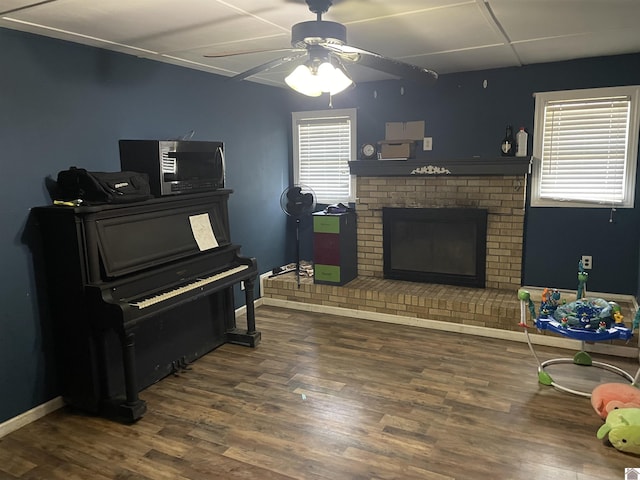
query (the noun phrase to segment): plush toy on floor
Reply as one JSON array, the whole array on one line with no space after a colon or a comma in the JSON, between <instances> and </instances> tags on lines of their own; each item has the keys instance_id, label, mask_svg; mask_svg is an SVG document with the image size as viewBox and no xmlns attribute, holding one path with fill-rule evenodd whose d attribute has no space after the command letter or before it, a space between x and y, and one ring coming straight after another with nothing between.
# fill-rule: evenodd
<instances>
[{"instance_id":1,"label":"plush toy on floor","mask_svg":"<svg viewBox=\"0 0 640 480\"><path fill-rule=\"evenodd\" d=\"M608 414L615 409L626 408L640 408L640 389L630 384L618 383L607 383L596 386L593 390L591 396L591 403L595 411L602 419L606 419Z\"/></svg>"},{"instance_id":2,"label":"plush toy on floor","mask_svg":"<svg viewBox=\"0 0 640 480\"><path fill-rule=\"evenodd\" d=\"M605 423L598 429L597 436L598 439L604 439L608 434L608 440L614 448L622 452L640 455L640 408L619 408L611 411L608 415Z\"/></svg>"}]
</instances>

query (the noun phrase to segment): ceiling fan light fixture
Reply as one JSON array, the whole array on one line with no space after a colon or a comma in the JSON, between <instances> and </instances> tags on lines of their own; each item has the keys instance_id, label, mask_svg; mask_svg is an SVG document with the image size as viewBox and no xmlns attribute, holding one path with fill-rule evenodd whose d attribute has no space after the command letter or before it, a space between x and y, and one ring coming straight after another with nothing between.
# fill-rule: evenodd
<instances>
[{"instance_id":1,"label":"ceiling fan light fixture","mask_svg":"<svg viewBox=\"0 0 640 480\"><path fill-rule=\"evenodd\" d=\"M324 92L333 95L340 93L352 85L353 81L349 76L342 65L334 66L328 59L318 65L317 61L311 61L299 66L290 74L284 79L289 87L298 92L307 96L318 97Z\"/></svg>"},{"instance_id":2,"label":"ceiling fan light fixture","mask_svg":"<svg viewBox=\"0 0 640 480\"><path fill-rule=\"evenodd\" d=\"M285 81L289 87L301 94L312 97L316 97L322 95L322 89L318 77L313 73L311 68L307 64L303 64L296 67L285 79Z\"/></svg>"},{"instance_id":3,"label":"ceiling fan light fixture","mask_svg":"<svg viewBox=\"0 0 640 480\"><path fill-rule=\"evenodd\" d=\"M328 91L332 95L340 93L355 84L349 76L344 67L340 63L336 66L329 64L331 68L329 75L331 75L331 80L328 82L329 86L329 90L324 90L325 92Z\"/></svg>"}]
</instances>

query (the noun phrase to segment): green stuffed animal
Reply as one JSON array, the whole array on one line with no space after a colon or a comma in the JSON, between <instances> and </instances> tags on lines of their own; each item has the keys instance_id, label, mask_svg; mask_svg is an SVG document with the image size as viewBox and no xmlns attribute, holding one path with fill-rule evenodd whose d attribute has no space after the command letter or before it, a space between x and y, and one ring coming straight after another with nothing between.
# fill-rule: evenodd
<instances>
[{"instance_id":1,"label":"green stuffed animal","mask_svg":"<svg viewBox=\"0 0 640 480\"><path fill-rule=\"evenodd\" d=\"M617 449L622 452L640 455L640 408L621 408L613 410L607 415L606 422L598 429L597 436L598 439L603 439L608 435L609 442Z\"/></svg>"}]
</instances>

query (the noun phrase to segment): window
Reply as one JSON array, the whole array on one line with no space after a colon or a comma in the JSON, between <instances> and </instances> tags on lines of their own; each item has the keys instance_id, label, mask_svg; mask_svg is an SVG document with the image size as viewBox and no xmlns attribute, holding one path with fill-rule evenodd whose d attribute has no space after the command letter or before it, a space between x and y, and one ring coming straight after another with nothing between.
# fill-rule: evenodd
<instances>
[{"instance_id":1,"label":"window","mask_svg":"<svg viewBox=\"0 0 640 480\"><path fill-rule=\"evenodd\" d=\"M532 206L601 207L633 207L634 203L636 165L638 158L638 142L640 87L634 86L537 93L535 100L535 122L533 152L534 164L532 175Z\"/></svg>"},{"instance_id":2,"label":"window","mask_svg":"<svg viewBox=\"0 0 640 480\"><path fill-rule=\"evenodd\" d=\"M348 162L355 158L356 118L356 109L340 109L321 111L295 112L292 114L293 136L294 183L308 186L315 192L317 202L329 204L355 201L355 177L351 177Z\"/></svg>"}]
</instances>

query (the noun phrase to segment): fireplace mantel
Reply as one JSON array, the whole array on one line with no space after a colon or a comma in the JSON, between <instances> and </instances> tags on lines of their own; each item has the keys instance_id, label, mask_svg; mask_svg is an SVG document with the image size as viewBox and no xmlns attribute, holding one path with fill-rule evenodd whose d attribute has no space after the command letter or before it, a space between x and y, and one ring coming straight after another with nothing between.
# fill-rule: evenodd
<instances>
[{"instance_id":1,"label":"fireplace mantel","mask_svg":"<svg viewBox=\"0 0 640 480\"><path fill-rule=\"evenodd\" d=\"M516 175L523 175L529 173L530 157L499 157L492 158L448 159L444 160L432 159L388 160L358 160L349 162L350 171L352 175L367 177L412 176L451 175L459 176Z\"/></svg>"}]
</instances>

